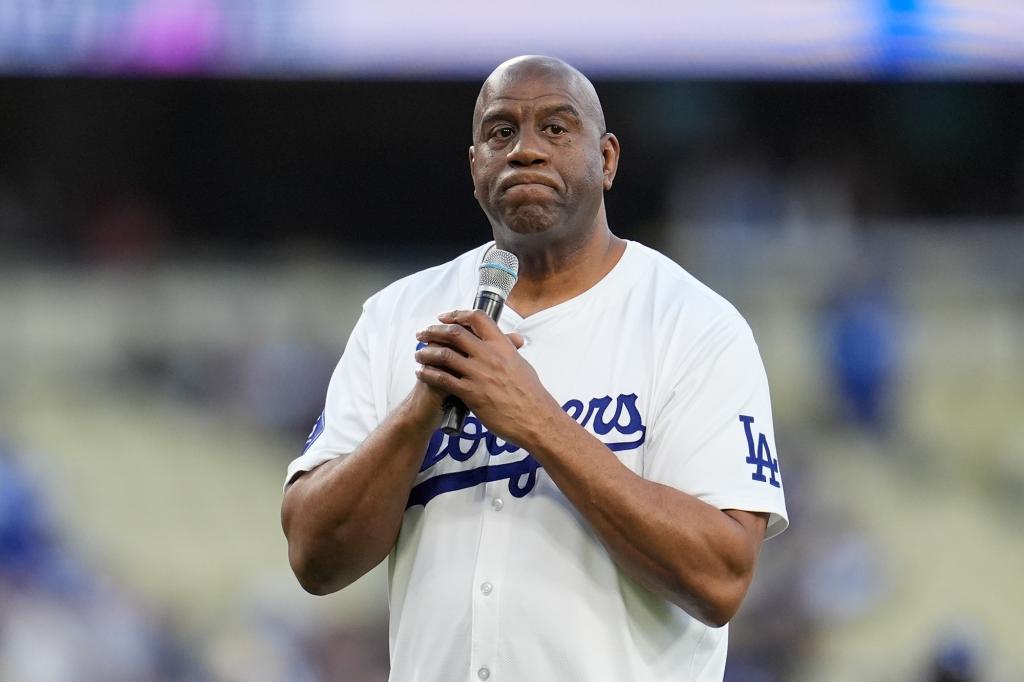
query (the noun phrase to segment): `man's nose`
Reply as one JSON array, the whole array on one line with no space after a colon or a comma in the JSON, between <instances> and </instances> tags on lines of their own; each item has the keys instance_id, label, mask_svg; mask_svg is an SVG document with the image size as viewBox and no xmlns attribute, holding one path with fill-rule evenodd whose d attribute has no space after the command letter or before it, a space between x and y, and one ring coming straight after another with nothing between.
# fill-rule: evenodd
<instances>
[{"instance_id":1,"label":"man's nose","mask_svg":"<svg viewBox=\"0 0 1024 682\"><path fill-rule=\"evenodd\" d=\"M543 165L547 162L548 156L543 147L543 141L537 132L529 129L525 129L520 131L517 141L506 157L511 166Z\"/></svg>"}]
</instances>

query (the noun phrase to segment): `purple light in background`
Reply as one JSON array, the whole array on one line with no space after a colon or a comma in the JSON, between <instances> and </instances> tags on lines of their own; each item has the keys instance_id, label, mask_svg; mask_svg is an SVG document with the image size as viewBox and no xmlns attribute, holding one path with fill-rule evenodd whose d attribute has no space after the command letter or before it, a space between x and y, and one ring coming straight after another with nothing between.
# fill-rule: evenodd
<instances>
[{"instance_id":1,"label":"purple light in background","mask_svg":"<svg viewBox=\"0 0 1024 682\"><path fill-rule=\"evenodd\" d=\"M190 73L215 68L217 55L222 44L223 22L221 11L216 0L155 0L139 3L126 22L126 39L122 50L115 50L117 61L131 68L147 72L170 74Z\"/></svg>"}]
</instances>

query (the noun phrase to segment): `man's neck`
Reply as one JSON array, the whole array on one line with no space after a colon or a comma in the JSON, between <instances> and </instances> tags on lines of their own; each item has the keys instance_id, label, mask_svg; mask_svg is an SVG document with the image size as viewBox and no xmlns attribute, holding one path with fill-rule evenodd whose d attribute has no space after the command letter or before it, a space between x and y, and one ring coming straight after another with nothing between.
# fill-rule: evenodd
<instances>
[{"instance_id":1,"label":"man's neck","mask_svg":"<svg viewBox=\"0 0 1024 682\"><path fill-rule=\"evenodd\" d=\"M521 252L517 254L520 260L519 278L507 301L508 305L523 318L573 298L589 289L609 273L619 260L625 248L625 242L610 232L606 223L597 229L585 243L544 249L536 252Z\"/></svg>"}]
</instances>

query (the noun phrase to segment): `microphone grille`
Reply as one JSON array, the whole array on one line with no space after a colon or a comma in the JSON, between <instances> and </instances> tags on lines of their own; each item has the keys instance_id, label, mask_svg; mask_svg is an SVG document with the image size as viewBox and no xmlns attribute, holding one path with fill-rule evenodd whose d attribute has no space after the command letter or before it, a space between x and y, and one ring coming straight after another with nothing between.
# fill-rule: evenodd
<instances>
[{"instance_id":1,"label":"microphone grille","mask_svg":"<svg viewBox=\"0 0 1024 682\"><path fill-rule=\"evenodd\" d=\"M479 268L479 286L487 288L500 294L502 299L506 299L517 281L519 263L518 259L513 253L492 247L486 254Z\"/></svg>"}]
</instances>

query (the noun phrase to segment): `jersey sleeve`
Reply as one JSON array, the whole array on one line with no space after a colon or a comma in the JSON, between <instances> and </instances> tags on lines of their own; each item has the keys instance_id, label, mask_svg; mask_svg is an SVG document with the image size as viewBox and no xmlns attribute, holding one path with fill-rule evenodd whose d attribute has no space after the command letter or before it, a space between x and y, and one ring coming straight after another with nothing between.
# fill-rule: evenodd
<instances>
[{"instance_id":1,"label":"jersey sleeve","mask_svg":"<svg viewBox=\"0 0 1024 682\"><path fill-rule=\"evenodd\" d=\"M759 352L748 325L736 314L714 324L695 345L681 373L671 385L655 418L645 458L644 473L647 478L679 489L721 509L736 509L770 514L765 538L781 533L788 525L781 474L776 453L768 383Z\"/></svg>"},{"instance_id":2,"label":"jersey sleeve","mask_svg":"<svg viewBox=\"0 0 1024 682\"><path fill-rule=\"evenodd\" d=\"M369 315L365 306L363 312L356 324L329 383L324 410L314 425L300 455L288 465L285 486L300 473L311 470L329 460L349 454L357 448L376 427L379 421L374 396L371 361L373 343Z\"/></svg>"}]
</instances>

